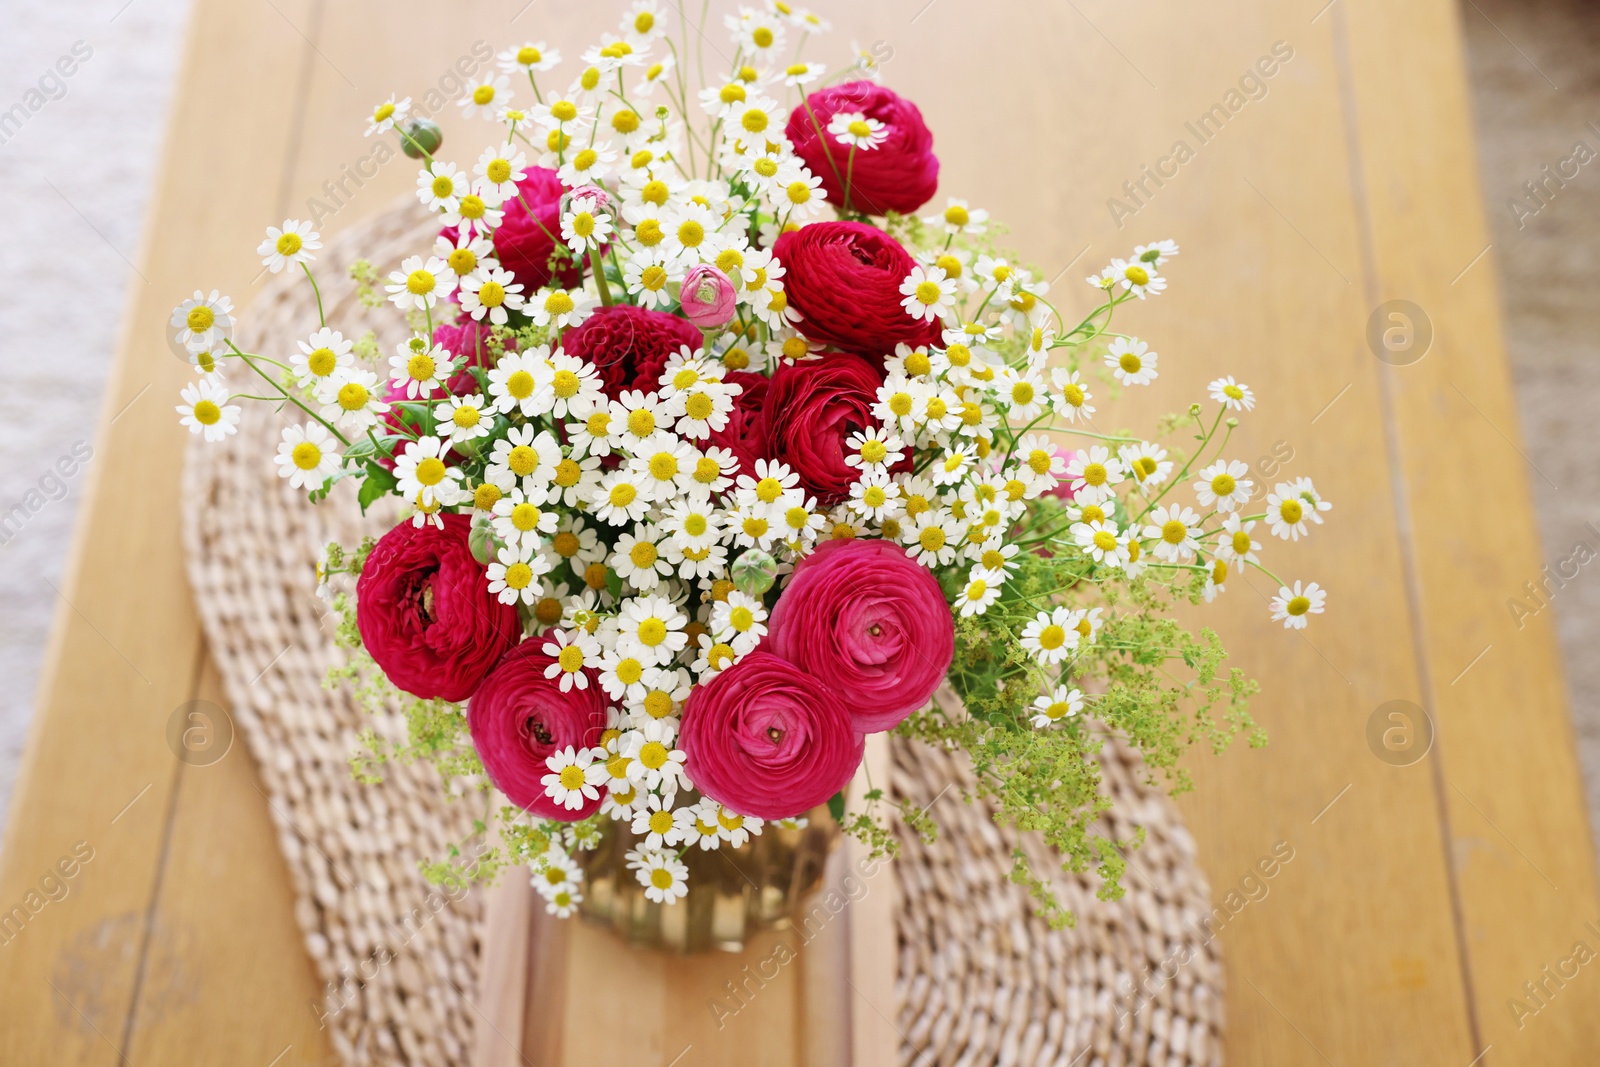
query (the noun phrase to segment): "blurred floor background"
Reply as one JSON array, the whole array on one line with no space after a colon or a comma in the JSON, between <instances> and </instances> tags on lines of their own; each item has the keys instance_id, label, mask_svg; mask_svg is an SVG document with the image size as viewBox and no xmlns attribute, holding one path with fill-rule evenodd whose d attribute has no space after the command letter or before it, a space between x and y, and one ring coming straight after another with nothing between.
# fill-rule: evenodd
<instances>
[{"instance_id":1,"label":"blurred floor background","mask_svg":"<svg viewBox=\"0 0 1600 1067\"><path fill-rule=\"evenodd\" d=\"M10 207L0 253L0 358L7 373L0 400L0 670L0 823L5 819L32 710L38 674L79 499L94 462L80 459L93 446L103 384L130 289L143 283L136 269L153 166L158 158L175 67L181 56L188 0L85 0L69 5L4 0L0 16L10 60L0 72L0 195ZM1600 44L1600 5L1588 0L1463 0L1462 9L1479 143L1481 178L1522 420L1521 433L1548 563L1571 561L1581 540L1600 563L1600 337ZM1507 590L1508 611L1552 611L1558 623L1593 825L1600 821L1600 566L1583 566L1540 605L1523 590ZM1486 485L1484 521L1494 521L1495 487ZM133 403L172 404L171 397L140 396ZM225 131L218 131L217 151L226 151Z\"/></svg>"},{"instance_id":2,"label":"blurred floor background","mask_svg":"<svg viewBox=\"0 0 1600 1067\"><path fill-rule=\"evenodd\" d=\"M189 0L75 0L71 3L0 0L0 39L5 41L6 61L0 65L0 200L5 220L0 248L0 366L0 598L0 818L5 819L31 717L38 675L79 501L93 468L94 430L127 299L142 280L136 269L153 169L159 159L176 65L181 58ZM171 398L145 395L135 403L172 403ZM226 151L226 131L218 131L217 151Z\"/></svg>"}]
</instances>

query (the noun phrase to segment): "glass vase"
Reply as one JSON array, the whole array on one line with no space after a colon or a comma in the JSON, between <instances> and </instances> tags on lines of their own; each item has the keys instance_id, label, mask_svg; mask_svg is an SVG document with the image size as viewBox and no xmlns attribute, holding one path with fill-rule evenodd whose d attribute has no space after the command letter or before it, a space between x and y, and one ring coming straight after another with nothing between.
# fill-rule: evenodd
<instances>
[{"instance_id":1,"label":"glass vase","mask_svg":"<svg viewBox=\"0 0 1600 1067\"><path fill-rule=\"evenodd\" d=\"M626 853L642 843L621 820L607 823L595 850L573 854L584 870L584 896L579 908L584 919L610 928L632 945L690 954L716 948L738 952L751 932L786 926L821 883L827 856L840 837L837 824L824 807L812 810L805 826L790 828L771 822L737 848L725 842L710 851L691 845L681 858L688 868L687 895L670 905L649 901L634 872L627 867ZM679 805L695 802L693 796Z\"/></svg>"}]
</instances>

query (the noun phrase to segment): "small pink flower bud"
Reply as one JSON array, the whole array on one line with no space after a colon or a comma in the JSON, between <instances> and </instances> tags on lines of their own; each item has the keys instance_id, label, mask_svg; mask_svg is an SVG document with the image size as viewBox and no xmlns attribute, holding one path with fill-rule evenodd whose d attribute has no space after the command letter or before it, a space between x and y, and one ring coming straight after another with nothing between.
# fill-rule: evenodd
<instances>
[{"instance_id":1,"label":"small pink flower bud","mask_svg":"<svg viewBox=\"0 0 1600 1067\"><path fill-rule=\"evenodd\" d=\"M713 329L726 325L735 315L736 293L731 281L718 268L700 264L688 271L681 285L680 300L684 313L691 323L703 330Z\"/></svg>"}]
</instances>

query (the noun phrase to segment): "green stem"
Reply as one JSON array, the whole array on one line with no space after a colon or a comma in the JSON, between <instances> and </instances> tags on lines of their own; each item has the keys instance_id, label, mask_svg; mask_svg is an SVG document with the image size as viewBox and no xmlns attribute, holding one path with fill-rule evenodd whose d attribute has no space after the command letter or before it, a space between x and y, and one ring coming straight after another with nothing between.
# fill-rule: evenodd
<instances>
[{"instance_id":1,"label":"green stem","mask_svg":"<svg viewBox=\"0 0 1600 1067\"><path fill-rule=\"evenodd\" d=\"M326 323L320 291L309 267L304 261L301 265L313 289L318 309L319 319L320 325L325 328Z\"/></svg>"}]
</instances>

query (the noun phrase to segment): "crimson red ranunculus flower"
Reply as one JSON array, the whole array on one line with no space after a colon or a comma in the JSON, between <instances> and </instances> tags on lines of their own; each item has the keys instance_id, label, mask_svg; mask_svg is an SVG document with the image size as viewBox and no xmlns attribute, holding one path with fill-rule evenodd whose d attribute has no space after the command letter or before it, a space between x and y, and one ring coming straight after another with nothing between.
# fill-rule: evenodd
<instances>
[{"instance_id":1,"label":"crimson red ranunculus flower","mask_svg":"<svg viewBox=\"0 0 1600 1067\"><path fill-rule=\"evenodd\" d=\"M521 638L521 627L515 606L502 604L489 593L485 567L472 557L468 542L470 520L466 515L444 514L442 528L403 522L384 535L367 557L357 584L357 623L364 646L395 686L418 697L460 701L470 697L501 656Z\"/></svg>"},{"instance_id":2,"label":"crimson red ranunculus flower","mask_svg":"<svg viewBox=\"0 0 1600 1067\"><path fill-rule=\"evenodd\" d=\"M502 221L494 233L495 254L499 261L524 287L524 294L532 294L551 280L550 256L560 242L560 201L564 188L555 170L534 166L526 168L525 176L517 185L519 196L505 201ZM559 277L560 284L569 288L577 285L582 278L578 265L568 257L562 266ZM457 232L454 227L442 231L454 241Z\"/></svg>"},{"instance_id":3,"label":"crimson red ranunculus flower","mask_svg":"<svg viewBox=\"0 0 1600 1067\"><path fill-rule=\"evenodd\" d=\"M550 772L545 761L557 751L570 747L580 750L598 745L606 720L606 700L592 671L587 688L561 692L558 679L546 679L545 669L556 660L533 651L532 643L525 643L507 654L487 677L469 702L467 716L472 741L491 781L514 804L538 818L575 822L595 812L605 797L605 788L600 788L598 797L575 809L566 808L547 796L541 779Z\"/></svg>"},{"instance_id":4,"label":"crimson red ranunculus flower","mask_svg":"<svg viewBox=\"0 0 1600 1067\"><path fill-rule=\"evenodd\" d=\"M809 170L819 176L831 202L879 216L891 211L911 215L935 194L940 163L932 151L932 137L917 106L890 90L870 81L859 80L819 90L791 113L785 132ZM870 150L852 150L825 132L831 118L837 112L858 113L885 124L886 139ZM846 178L849 182L849 198L845 196Z\"/></svg>"},{"instance_id":5,"label":"crimson red ranunculus flower","mask_svg":"<svg viewBox=\"0 0 1600 1067\"><path fill-rule=\"evenodd\" d=\"M789 464L798 475L802 486L828 507L849 497L851 484L860 477L860 471L846 463L848 437L854 433L880 424L871 411L884 376L866 360L850 353L829 352L818 358L780 367L770 382L764 407L767 457ZM910 469L909 449L905 459L892 470Z\"/></svg>"},{"instance_id":6,"label":"crimson red ranunculus flower","mask_svg":"<svg viewBox=\"0 0 1600 1067\"><path fill-rule=\"evenodd\" d=\"M928 702L946 675L953 657L953 625L948 605L936 579L894 543L879 539L825 541L798 565L772 611L765 649L790 661L839 696L849 710L856 729L864 733L888 730Z\"/></svg>"},{"instance_id":7,"label":"crimson red ranunculus flower","mask_svg":"<svg viewBox=\"0 0 1600 1067\"><path fill-rule=\"evenodd\" d=\"M727 422L721 430L712 431L707 438L708 445L726 448L739 460L739 472L753 474L756 460L769 458L767 446L764 406L771 379L762 374L746 371L729 371L724 374L724 382L741 386L742 391L735 399L735 406L729 413Z\"/></svg>"},{"instance_id":8,"label":"crimson red ranunculus flower","mask_svg":"<svg viewBox=\"0 0 1600 1067\"><path fill-rule=\"evenodd\" d=\"M915 347L938 343L941 337L940 324L911 317L901 304L900 286L916 265L910 254L890 235L872 226L855 222L819 222L780 235L772 251L786 269L784 285L790 305L803 316L796 328L811 341L864 355L880 363L900 342Z\"/></svg>"},{"instance_id":9,"label":"crimson red ranunculus flower","mask_svg":"<svg viewBox=\"0 0 1600 1067\"><path fill-rule=\"evenodd\" d=\"M669 358L685 345L692 351L703 347L701 332L685 319L665 312L619 304L597 308L583 324L563 334L561 344L563 351L594 364L606 393L615 399L624 390L656 391L659 387L659 378Z\"/></svg>"},{"instance_id":10,"label":"crimson red ranunculus flower","mask_svg":"<svg viewBox=\"0 0 1600 1067\"><path fill-rule=\"evenodd\" d=\"M861 760L865 739L854 730L847 709L826 686L782 658L757 650L691 691L685 708L678 743L686 755L685 772L698 790L736 813L767 819L794 817L829 799L849 782Z\"/></svg>"}]
</instances>

